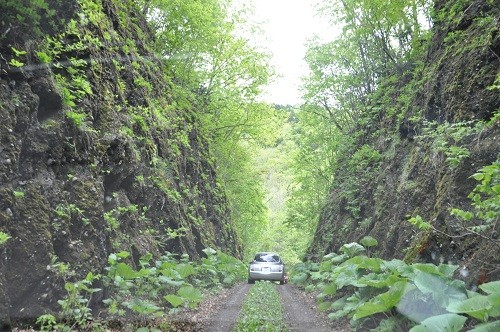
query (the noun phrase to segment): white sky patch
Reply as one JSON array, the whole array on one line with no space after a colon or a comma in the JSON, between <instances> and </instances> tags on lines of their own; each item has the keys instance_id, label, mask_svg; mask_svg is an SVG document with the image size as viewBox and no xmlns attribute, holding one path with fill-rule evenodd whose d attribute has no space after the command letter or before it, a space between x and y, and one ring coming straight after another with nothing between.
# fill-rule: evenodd
<instances>
[{"instance_id":1,"label":"white sky patch","mask_svg":"<svg viewBox=\"0 0 500 332\"><path fill-rule=\"evenodd\" d=\"M253 0L255 7L255 21L264 23L260 25L265 35L257 42L267 48L274 55L270 61L279 77L267 87L263 99L267 102L285 105L296 105L302 103L300 94L301 77L306 76L309 70L304 59L306 50L306 42L316 34L325 40L331 40L338 32L323 18L317 15L314 5L317 1L305 0Z\"/></svg>"}]
</instances>

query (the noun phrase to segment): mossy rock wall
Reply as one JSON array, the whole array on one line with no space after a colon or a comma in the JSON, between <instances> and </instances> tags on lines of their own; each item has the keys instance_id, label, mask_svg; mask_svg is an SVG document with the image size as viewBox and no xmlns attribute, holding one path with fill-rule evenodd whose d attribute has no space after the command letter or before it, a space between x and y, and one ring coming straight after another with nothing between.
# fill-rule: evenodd
<instances>
[{"instance_id":1,"label":"mossy rock wall","mask_svg":"<svg viewBox=\"0 0 500 332\"><path fill-rule=\"evenodd\" d=\"M171 78L164 74L163 65L149 48L152 35L134 0L95 0L58 1L37 1L38 6L27 12L24 2L6 1L0 5L0 230L12 236L0 249L0 321L7 327L10 321L31 321L38 316L58 308L57 301L63 297L63 281L50 266L58 262L69 263L79 279L91 271L101 273L110 253L125 250L131 252L134 261L147 252L158 254L166 251L189 254L193 259L201 258L203 248L212 247L240 257L241 249L230 221L228 206L223 189L217 179L216 169L195 111L175 95ZM16 19L18 14L26 16L24 21Z\"/></svg>"},{"instance_id":2,"label":"mossy rock wall","mask_svg":"<svg viewBox=\"0 0 500 332\"><path fill-rule=\"evenodd\" d=\"M401 78L396 82L381 87L379 97L374 99L374 106L382 110L373 113L368 126L356 128L357 141L353 147L359 151L365 145L380 153L381 159L374 159L360 169L353 169L348 162L355 151L349 150L335 174L335 183L320 219L308 256L318 260L325 254L339 249L342 244L360 240L365 234L378 238L377 254L386 259L396 258L429 262L458 264L468 269L470 282L475 283L498 279L500 259L498 246L487 240L473 236L462 236L465 232L456 217L450 216L450 208L471 209L471 203L467 196L478 183L469 176L496 160L500 153L500 124L497 119L483 130L465 135L456 144L469 150L470 155L452 167L445 153L436 148L438 138L424 131L430 123L451 125L461 123L465 127L480 120L488 122L500 108L500 94L498 89L492 89L499 74L500 62L500 3L493 1L436 1L435 13L444 13L444 19L435 22L430 43L422 57L423 65L417 70L397 74ZM419 215L443 232L458 237L454 238L435 232L421 232L408 222L409 217Z\"/></svg>"}]
</instances>

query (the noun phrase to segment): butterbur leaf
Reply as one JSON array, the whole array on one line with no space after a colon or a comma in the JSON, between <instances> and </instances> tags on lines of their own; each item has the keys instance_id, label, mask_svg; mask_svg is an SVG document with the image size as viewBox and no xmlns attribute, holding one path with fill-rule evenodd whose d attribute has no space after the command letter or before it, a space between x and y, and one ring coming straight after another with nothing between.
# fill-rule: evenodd
<instances>
[{"instance_id":1,"label":"butterbur leaf","mask_svg":"<svg viewBox=\"0 0 500 332\"><path fill-rule=\"evenodd\" d=\"M202 250L207 256L208 256L216 254L216 251L213 249L209 247Z\"/></svg>"},{"instance_id":2,"label":"butterbur leaf","mask_svg":"<svg viewBox=\"0 0 500 332\"><path fill-rule=\"evenodd\" d=\"M149 328L147 327L142 327L140 328L139 328L135 331L138 332L150 332Z\"/></svg>"},{"instance_id":3,"label":"butterbur leaf","mask_svg":"<svg viewBox=\"0 0 500 332\"><path fill-rule=\"evenodd\" d=\"M467 319L466 317L460 315L454 314L442 314L444 315L433 316L422 321L421 324L414 327L409 332L460 332Z\"/></svg>"},{"instance_id":4,"label":"butterbur leaf","mask_svg":"<svg viewBox=\"0 0 500 332\"><path fill-rule=\"evenodd\" d=\"M495 281L483 284L479 286L479 288L488 294L496 293L500 293L500 280L496 281Z\"/></svg>"},{"instance_id":5,"label":"butterbur leaf","mask_svg":"<svg viewBox=\"0 0 500 332\"><path fill-rule=\"evenodd\" d=\"M363 246L367 247L371 247L376 246L378 245L378 241L374 238L370 236L365 236L364 238L360 240L360 242Z\"/></svg>"},{"instance_id":6,"label":"butterbur leaf","mask_svg":"<svg viewBox=\"0 0 500 332\"><path fill-rule=\"evenodd\" d=\"M397 282L403 281L407 280L396 275L392 275L388 276L384 274L369 274L359 279L359 282L367 286L378 288L390 287L391 286Z\"/></svg>"},{"instance_id":7,"label":"butterbur leaf","mask_svg":"<svg viewBox=\"0 0 500 332\"><path fill-rule=\"evenodd\" d=\"M455 302L451 303L446 309L450 312L455 313L464 313L477 319L482 321L486 321L488 316L488 310L492 308L492 306L487 297L481 295L470 298L463 301Z\"/></svg>"},{"instance_id":8,"label":"butterbur leaf","mask_svg":"<svg viewBox=\"0 0 500 332\"><path fill-rule=\"evenodd\" d=\"M396 259L392 259L391 261L383 261L382 264L382 268L384 269L388 269L391 271L400 273L409 266L404 262L404 261Z\"/></svg>"},{"instance_id":9,"label":"butterbur leaf","mask_svg":"<svg viewBox=\"0 0 500 332\"><path fill-rule=\"evenodd\" d=\"M165 296L164 295L164 299L168 301L174 308L176 308L186 301L181 297L174 294L170 294Z\"/></svg>"},{"instance_id":10,"label":"butterbur leaf","mask_svg":"<svg viewBox=\"0 0 500 332\"><path fill-rule=\"evenodd\" d=\"M458 265L440 264L438 267L438 271L444 276L450 278L452 278L454 273L458 268L459 267Z\"/></svg>"},{"instance_id":11,"label":"butterbur leaf","mask_svg":"<svg viewBox=\"0 0 500 332\"><path fill-rule=\"evenodd\" d=\"M118 253L117 252L116 256L121 258L124 259L128 258L130 255L130 253L126 251L122 251Z\"/></svg>"},{"instance_id":12,"label":"butterbur leaf","mask_svg":"<svg viewBox=\"0 0 500 332\"><path fill-rule=\"evenodd\" d=\"M189 264L178 264L175 269L179 274L182 279L184 279L191 275L195 273L195 270L193 266Z\"/></svg>"},{"instance_id":13,"label":"butterbur leaf","mask_svg":"<svg viewBox=\"0 0 500 332\"><path fill-rule=\"evenodd\" d=\"M365 248L361 245L355 242L351 242L353 243L345 244L340 248L340 251L344 252L346 254L350 257L352 257L361 252L365 251Z\"/></svg>"},{"instance_id":14,"label":"butterbur leaf","mask_svg":"<svg viewBox=\"0 0 500 332\"><path fill-rule=\"evenodd\" d=\"M347 255L343 254L340 255L335 253L331 253L329 254L324 256L322 260L326 260L332 263L341 263L347 259L348 257Z\"/></svg>"},{"instance_id":15,"label":"butterbur leaf","mask_svg":"<svg viewBox=\"0 0 500 332\"><path fill-rule=\"evenodd\" d=\"M500 315L500 292L496 292L489 295L487 297L488 300L492 306L492 307L488 312L488 316L491 317L499 317Z\"/></svg>"},{"instance_id":16,"label":"butterbur leaf","mask_svg":"<svg viewBox=\"0 0 500 332\"><path fill-rule=\"evenodd\" d=\"M357 309L355 315L354 313L353 319L358 319L372 315L378 313L384 312L394 307L401 299L404 294L407 282L401 281L394 284L386 293L380 294L375 297L370 301L363 304Z\"/></svg>"},{"instance_id":17,"label":"butterbur leaf","mask_svg":"<svg viewBox=\"0 0 500 332\"><path fill-rule=\"evenodd\" d=\"M368 302L359 307L353 317L354 321L355 320L372 315L376 313L379 313L387 311L390 307L382 303L378 303Z\"/></svg>"},{"instance_id":18,"label":"butterbur leaf","mask_svg":"<svg viewBox=\"0 0 500 332\"><path fill-rule=\"evenodd\" d=\"M154 304L145 300L135 299L132 303L130 309L140 314L146 315L151 314L158 311L162 309Z\"/></svg>"},{"instance_id":19,"label":"butterbur leaf","mask_svg":"<svg viewBox=\"0 0 500 332\"><path fill-rule=\"evenodd\" d=\"M180 296L192 302L199 302L203 297L203 296L200 290L194 287L190 286L184 286L186 287L181 287L177 292Z\"/></svg>"},{"instance_id":20,"label":"butterbur leaf","mask_svg":"<svg viewBox=\"0 0 500 332\"><path fill-rule=\"evenodd\" d=\"M381 270L381 265L383 262L383 260L379 258L372 258L365 256L356 256L346 261L345 264L355 264L357 269L366 269L377 272Z\"/></svg>"},{"instance_id":21,"label":"butterbur leaf","mask_svg":"<svg viewBox=\"0 0 500 332\"><path fill-rule=\"evenodd\" d=\"M327 295L332 295L336 294L337 288L335 283L332 283L325 286L322 291L322 294Z\"/></svg>"},{"instance_id":22,"label":"butterbur leaf","mask_svg":"<svg viewBox=\"0 0 500 332\"><path fill-rule=\"evenodd\" d=\"M116 266L116 274L124 278L125 279L133 279L137 277L137 273L133 268L128 265L124 263L118 263Z\"/></svg>"},{"instance_id":23,"label":"butterbur leaf","mask_svg":"<svg viewBox=\"0 0 500 332\"><path fill-rule=\"evenodd\" d=\"M500 321L495 321L487 323L481 324L480 324L476 326L471 330L468 332L495 332L500 331Z\"/></svg>"},{"instance_id":24,"label":"butterbur leaf","mask_svg":"<svg viewBox=\"0 0 500 332\"><path fill-rule=\"evenodd\" d=\"M437 275L442 275L442 273L436 265L428 263L427 264L421 263L416 263L411 266L416 270L432 274Z\"/></svg>"},{"instance_id":25,"label":"butterbur leaf","mask_svg":"<svg viewBox=\"0 0 500 332\"><path fill-rule=\"evenodd\" d=\"M423 272L418 272L415 277L414 282L417 287L421 292L425 294L429 294L434 292L445 287L445 283L441 278L436 275L431 274Z\"/></svg>"}]
</instances>

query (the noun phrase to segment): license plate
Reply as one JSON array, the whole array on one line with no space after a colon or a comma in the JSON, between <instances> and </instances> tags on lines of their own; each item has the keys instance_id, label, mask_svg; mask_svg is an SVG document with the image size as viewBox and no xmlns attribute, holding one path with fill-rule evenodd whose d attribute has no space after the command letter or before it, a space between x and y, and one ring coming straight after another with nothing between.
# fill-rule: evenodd
<instances>
[{"instance_id":1,"label":"license plate","mask_svg":"<svg viewBox=\"0 0 500 332\"><path fill-rule=\"evenodd\" d=\"M270 271L270 267L263 267L262 269L262 273L263 272L269 273Z\"/></svg>"}]
</instances>

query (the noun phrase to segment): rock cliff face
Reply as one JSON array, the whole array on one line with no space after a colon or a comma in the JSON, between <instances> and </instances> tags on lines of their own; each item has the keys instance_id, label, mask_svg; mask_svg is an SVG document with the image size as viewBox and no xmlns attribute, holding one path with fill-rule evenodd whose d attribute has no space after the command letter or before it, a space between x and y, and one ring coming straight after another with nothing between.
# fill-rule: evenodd
<instances>
[{"instance_id":1,"label":"rock cliff face","mask_svg":"<svg viewBox=\"0 0 500 332\"><path fill-rule=\"evenodd\" d=\"M134 1L97 0L35 1L28 11L22 2L7 0L0 6L0 230L12 237L0 249L0 322L6 325L11 321L35 318L50 308L56 308L61 295L62 282L48 266L57 262L69 263L79 278L90 271L100 272L110 253L125 250L131 252L134 260L148 252L158 254L164 252L187 253L196 260L208 245L239 257L240 248L230 221L225 195L217 180L214 164L195 111L174 94L171 79L163 74L162 63L150 51L148 42L153 38Z\"/></svg>"},{"instance_id":2,"label":"rock cliff face","mask_svg":"<svg viewBox=\"0 0 500 332\"><path fill-rule=\"evenodd\" d=\"M478 183L469 176L498 159L500 151L500 124L497 120L480 130L473 128L477 120L490 121L500 106L500 90L487 88L494 85L500 69L500 6L497 2L476 0L470 2L436 1L435 11L444 13L445 18L452 17L452 12L459 13L455 18L435 22L432 32L432 36L421 71L401 73L399 82L382 87L380 95L371 107L382 109L374 113L366 127L358 128L357 151L349 151L335 175L335 184L327 204L322 213L309 255L319 259L323 254L338 250L342 244L360 240L364 235L371 235L379 241L378 254L384 258L405 258L410 261L417 259L427 261L459 264L469 269L471 282L477 282L480 278L499 279L499 244L471 235L452 238L440 233L419 231L408 222L409 216L419 215L443 232L456 237L465 233L456 217L450 216L450 208L471 209L471 201L466 197ZM463 147L471 153L463 158L444 147L452 145ZM363 163L358 163L352 156L364 156ZM456 134L459 141L454 142L452 136ZM457 158L455 166L450 157ZM495 234L485 234L493 239Z\"/></svg>"}]
</instances>

